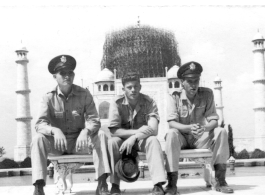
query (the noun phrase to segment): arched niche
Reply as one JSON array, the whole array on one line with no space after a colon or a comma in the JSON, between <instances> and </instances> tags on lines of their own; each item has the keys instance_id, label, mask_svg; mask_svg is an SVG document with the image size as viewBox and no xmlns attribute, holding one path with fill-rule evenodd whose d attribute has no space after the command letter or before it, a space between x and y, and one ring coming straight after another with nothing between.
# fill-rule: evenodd
<instances>
[{"instance_id":1,"label":"arched niche","mask_svg":"<svg viewBox=\"0 0 265 195\"><path fill-rule=\"evenodd\" d=\"M110 103L106 101L104 101L100 103L99 108L99 115L100 119L108 119L109 117L109 111Z\"/></svg>"},{"instance_id":2,"label":"arched niche","mask_svg":"<svg viewBox=\"0 0 265 195\"><path fill-rule=\"evenodd\" d=\"M110 91L114 91L114 86L115 85L111 84L110 89Z\"/></svg>"},{"instance_id":3,"label":"arched niche","mask_svg":"<svg viewBox=\"0 0 265 195\"><path fill-rule=\"evenodd\" d=\"M179 88L180 86L179 82L177 80L174 84L174 88Z\"/></svg>"},{"instance_id":4,"label":"arched niche","mask_svg":"<svg viewBox=\"0 0 265 195\"><path fill-rule=\"evenodd\" d=\"M104 84L103 89L103 91L108 91L108 85L106 84Z\"/></svg>"}]
</instances>

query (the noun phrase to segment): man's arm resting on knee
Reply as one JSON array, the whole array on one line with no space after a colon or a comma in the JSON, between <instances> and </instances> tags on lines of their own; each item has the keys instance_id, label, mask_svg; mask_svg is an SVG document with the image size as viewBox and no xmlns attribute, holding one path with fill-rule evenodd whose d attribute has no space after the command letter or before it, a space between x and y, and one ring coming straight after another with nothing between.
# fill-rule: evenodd
<instances>
[{"instance_id":1,"label":"man's arm resting on knee","mask_svg":"<svg viewBox=\"0 0 265 195\"><path fill-rule=\"evenodd\" d=\"M118 137L124 139L126 139L132 136L133 135L135 135L138 130L136 129L127 129L115 127L109 127L110 131L112 137Z\"/></svg>"},{"instance_id":2,"label":"man's arm resting on knee","mask_svg":"<svg viewBox=\"0 0 265 195\"><path fill-rule=\"evenodd\" d=\"M157 136L158 132L158 123L159 123L157 119L158 118L153 117L149 117L147 124L148 125L143 125L142 127L138 129L137 133L135 135L137 139L137 140L141 140L151 136Z\"/></svg>"},{"instance_id":3,"label":"man's arm resting on knee","mask_svg":"<svg viewBox=\"0 0 265 195\"><path fill-rule=\"evenodd\" d=\"M135 135L138 141L150 136L156 136L158 133L158 120L154 117L150 117L147 125L144 125L138 129L132 129L114 128L116 127L110 128L111 136L114 137L119 137L123 139L126 139L134 135Z\"/></svg>"},{"instance_id":4,"label":"man's arm resting on knee","mask_svg":"<svg viewBox=\"0 0 265 195\"><path fill-rule=\"evenodd\" d=\"M172 120L167 123L169 123L169 127L172 128L178 129L181 133L190 133L192 129L194 124L190 124L188 125L182 124L173 120ZM207 132L217 127L218 125L218 124L217 120L211 120L204 126L205 130L203 131Z\"/></svg>"},{"instance_id":5,"label":"man's arm resting on knee","mask_svg":"<svg viewBox=\"0 0 265 195\"><path fill-rule=\"evenodd\" d=\"M190 133L191 131L192 126L191 124L187 125L186 124L182 124L173 120L169 121L168 120L169 127L174 129L178 129L181 133Z\"/></svg>"},{"instance_id":6,"label":"man's arm resting on knee","mask_svg":"<svg viewBox=\"0 0 265 195\"><path fill-rule=\"evenodd\" d=\"M207 132L217 127L218 127L218 121L216 120L211 120L204 126L205 128L205 132Z\"/></svg>"}]
</instances>

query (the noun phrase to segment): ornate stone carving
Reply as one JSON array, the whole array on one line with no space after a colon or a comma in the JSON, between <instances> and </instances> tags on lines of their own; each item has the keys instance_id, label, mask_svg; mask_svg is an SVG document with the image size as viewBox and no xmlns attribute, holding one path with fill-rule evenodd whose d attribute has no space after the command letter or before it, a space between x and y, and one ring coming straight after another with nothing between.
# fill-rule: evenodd
<instances>
[{"instance_id":1,"label":"ornate stone carving","mask_svg":"<svg viewBox=\"0 0 265 195\"><path fill-rule=\"evenodd\" d=\"M54 182L56 185L58 189L58 194L61 195L68 189L71 194L71 189L73 185L73 181L72 174L75 170L83 165L83 163L58 163L58 161L54 160L56 161L52 161L52 162L54 166Z\"/></svg>"},{"instance_id":2,"label":"ornate stone carving","mask_svg":"<svg viewBox=\"0 0 265 195\"><path fill-rule=\"evenodd\" d=\"M206 187L209 188L211 187L213 191L214 189L215 191L217 183L215 177L215 172L212 166L211 167L211 162L212 158L210 157L201 157L199 158L187 158L191 161L193 161L198 164L202 164L202 167L204 171L204 179L206 183Z\"/></svg>"}]
</instances>

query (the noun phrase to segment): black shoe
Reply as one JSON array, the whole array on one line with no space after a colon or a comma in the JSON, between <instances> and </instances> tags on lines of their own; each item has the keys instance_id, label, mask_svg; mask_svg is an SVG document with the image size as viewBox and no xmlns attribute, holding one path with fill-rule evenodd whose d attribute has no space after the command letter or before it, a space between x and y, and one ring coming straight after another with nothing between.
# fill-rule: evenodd
<instances>
[{"instance_id":1,"label":"black shoe","mask_svg":"<svg viewBox=\"0 0 265 195\"><path fill-rule=\"evenodd\" d=\"M176 195L179 193L177 191L177 187L172 187L166 186L165 193L165 195Z\"/></svg>"},{"instance_id":2,"label":"black shoe","mask_svg":"<svg viewBox=\"0 0 265 195\"><path fill-rule=\"evenodd\" d=\"M45 185L45 184L44 180L37 180L35 184L34 183L35 189L33 195L45 195L43 188Z\"/></svg>"},{"instance_id":3,"label":"black shoe","mask_svg":"<svg viewBox=\"0 0 265 195\"><path fill-rule=\"evenodd\" d=\"M107 181L108 174L102 174L98 179L98 184L95 195L109 195L108 186L106 181Z\"/></svg>"},{"instance_id":4,"label":"black shoe","mask_svg":"<svg viewBox=\"0 0 265 195\"><path fill-rule=\"evenodd\" d=\"M233 189L229 187L225 180L223 181L218 181L218 179L215 180L217 180L216 191L224 193L232 193L235 191Z\"/></svg>"},{"instance_id":5,"label":"black shoe","mask_svg":"<svg viewBox=\"0 0 265 195\"><path fill-rule=\"evenodd\" d=\"M234 191L233 189L229 187L225 179L226 171L226 164L216 164L215 166L214 164L215 172L215 178L217 183L216 186L216 191L224 193L233 193Z\"/></svg>"},{"instance_id":6,"label":"black shoe","mask_svg":"<svg viewBox=\"0 0 265 195\"><path fill-rule=\"evenodd\" d=\"M112 195L121 195L121 193L119 185L115 184L112 184L112 187L110 193Z\"/></svg>"},{"instance_id":7,"label":"black shoe","mask_svg":"<svg viewBox=\"0 0 265 195\"><path fill-rule=\"evenodd\" d=\"M106 184L100 184L102 185L98 185L96 191L96 195L109 195L110 194L108 190L108 185Z\"/></svg>"},{"instance_id":8,"label":"black shoe","mask_svg":"<svg viewBox=\"0 0 265 195\"><path fill-rule=\"evenodd\" d=\"M168 180L168 184L165 189L165 195L176 195L178 193L177 190L177 184L178 176L178 172L168 172L167 175Z\"/></svg>"},{"instance_id":9,"label":"black shoe","mask_svg":"<svg viewBox=\"0 0 265 195\"><path fill-rule=\"evenodd\" d=\"M164 195L164 191L161 185L155 185L152 191L152 195Z\"/></svg>"}]
</instances>

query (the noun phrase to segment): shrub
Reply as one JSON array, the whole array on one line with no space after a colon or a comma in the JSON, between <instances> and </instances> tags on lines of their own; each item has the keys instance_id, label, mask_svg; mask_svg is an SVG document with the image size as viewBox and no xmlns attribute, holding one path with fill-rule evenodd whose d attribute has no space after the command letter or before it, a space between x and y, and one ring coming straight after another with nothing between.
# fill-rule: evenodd
<instances>
[{"instance_id":1,"label":"shrub","mask_svg":"<svg viewBox=\"0 0 265 195\"><path fill-rule=\"evenodd\" d=\"M0 147L0 157L1 157L6 153L4 147Z\"/></svg>"},{"instance_id":2,"label":"shrub","mask_svg":"<svg viewBox=\"0 0 265 195\"><path fill-rule=\"evenodd\" d=\"M228 137L229 151L230 155L228 156L234 156L232 157L236 158L235 155L236 157L235 150L235 146L233 144L233 130L230 124L228 126Z\"/></svg>"},{"instance_id":3,"label":"shrub","mask_svg":"<svg viewBox=\"0 0 265 195\"><path fill-rule=\"evenodd\" d=\"M248 151L245 149L244 149L236 155L235 156L236 159L249 159L250 157Z\"/></svg>"},{"instance_id":4,"label":"shrub","mask_svg":"<svg viewBox=\"0 0 265 195\"><path fill-rule=\"evenodd\" d=\"M6 158L8 159L4 159L1 163L0 161L0 169L4 169L15 168L19 168L19 165L13 160Z\"/></svg>"},{"instance_id":5,"label":"shrub","mask_svg":"<svg viewBox=\"0 0 265 195\"><path fill-rule=\"evenodd\" d=\"M265 152L259 149L255 149L251 155L250 158L265 158Z\"/></svg>"},{"instance_id":6,"label":"shrub","mask_svg":"<svg viewBox=\"0 0 265 195\"><path fill-rule=\"evenodd\" d=\"M23 168L27 168L31 167L31 158L30 157L26 157L24 160L24 161L21 162L20 167Z\"/></svg>"}]
</instances>

